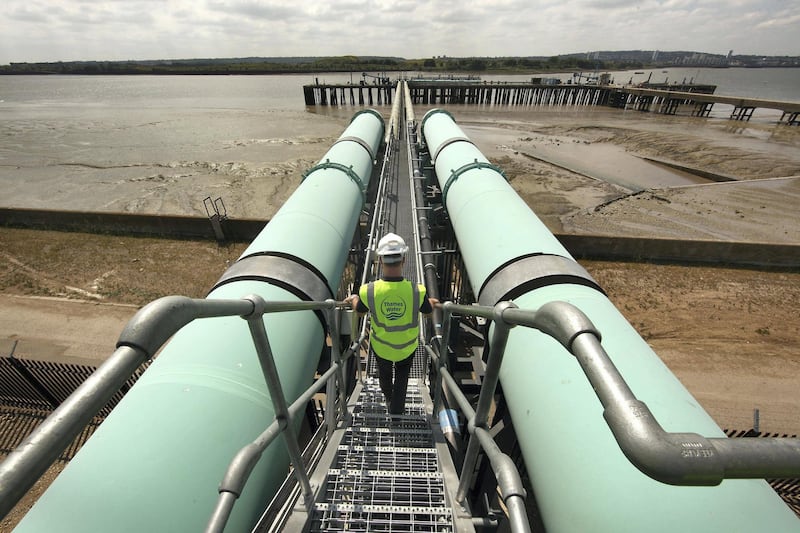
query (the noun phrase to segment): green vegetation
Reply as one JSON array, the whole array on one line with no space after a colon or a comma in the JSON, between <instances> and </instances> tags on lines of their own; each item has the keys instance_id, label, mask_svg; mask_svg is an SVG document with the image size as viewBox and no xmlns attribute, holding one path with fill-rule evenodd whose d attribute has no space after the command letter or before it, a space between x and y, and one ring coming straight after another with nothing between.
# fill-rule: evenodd
<instances>
[{"instance_id":1,"label":"green vegetation","mask_svg":"<svg viewBox=\"0 0 800 533\"><path fill-rule=\"evenodd\" d=\"M622 70L676 66L800 66L800 57L782 57L726 56L685 52L626 51L622 52L601 52L535 57L476 57L454 58L444 56L420 59L408 59L393 57L359 56L311 57L199 59L135 61L84 61L29 63L14 63L0 66L0 74L101 74L124 75L146 74L150 75L257 74L281 74L327 72L393 72L416 71L437 73L450 72L532 73L598 70Z\"/></svg>"},{"instance_id":2,"label":"green vegetation","mask_svg":"<svg viewBox=\"0 0 800 533\"><path fill-rule=\"evenodd\" d=\"M403 59L347 56L317 58L245 58L135 61L110 61L106 62L86 61L35 63L15 63L0 66L0 74L90 74L133 75L140 74L161 75L285 74L294 73L369 71L384 70L389 71L404 70L400 65L406 63Z\"/></svg>"},{"instance_id":3,"label":"green vegetation","mask_svg":"<svg viewBox=\"0 0 800 533\"><path fill-rule=\"evenodd\" d=\"M450 58L446 57L419 59L345 56L312 58L252 58L99 62L88 61L34 63L12 63L8 65L0 65L0 74L77 74L134 75L138 74L165 75L285 74L323 72L395 72L412 71L435 72L496 72L517 73L573 70L641 68L641 64L619 63L582 59L564 56L556 56L548 58Z\"/></svg>"}]
</instances>

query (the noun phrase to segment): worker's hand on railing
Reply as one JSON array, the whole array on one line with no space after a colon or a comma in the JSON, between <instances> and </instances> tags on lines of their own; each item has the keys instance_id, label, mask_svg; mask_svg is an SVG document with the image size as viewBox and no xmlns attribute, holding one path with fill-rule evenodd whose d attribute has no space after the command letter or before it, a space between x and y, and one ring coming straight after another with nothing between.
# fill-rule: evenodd
<instances>
[{"instance_id":1,"label":"worker's hand on railing","mask_svg":"<svg viewBox=\"0 0 800 533\"><path fill-rule=\"evenodd\" d=\"M348 305L352 308L351 309L355 310L360 300L358 295L356 294L352 294L343 300L343 303Z\"/></svg>"}]
</instances>

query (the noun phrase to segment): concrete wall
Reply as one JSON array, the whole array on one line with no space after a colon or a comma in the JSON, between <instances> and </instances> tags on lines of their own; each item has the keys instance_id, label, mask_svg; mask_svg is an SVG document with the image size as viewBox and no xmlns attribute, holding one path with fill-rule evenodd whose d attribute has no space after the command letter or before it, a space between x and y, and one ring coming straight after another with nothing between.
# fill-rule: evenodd
<instances>
[{"instance_id":1,"label":"concrete wall","mask_svg":"<svg viewBox=\"0 0 800 533\"><path fill-rule=\"evenodd\" d=\"M554 234L575 259L591 259L633 261L655 261L783 268L800 268L800 245L788 245L763 243L641 238L584 235ZM204 217L148 215L123 213L83 212L28 209L0 208L0 226L19 227L79 232L158 236L173 238L216 239L210 220ZM230 219L221 221L226 240L233 242L251 242L269 221L252 219Z\"/></svg>"},{"instance_id":2,"label":"concrete wall","mask_svg":"<svg viewBox=\"0 0 800 533\"><path fill-rule=\"evenodd\" d=\"M800 245L723 241L687 240L673 239L554 234L575 259L598 259L642 261L655 261L727 265L790 268L800 268Z\"/></svg>"},{"instance_id":3,"label":"concrete wall","mask_svg":"<svg viewBox=\"0 0 800 533\"><path fill-rule=\"evenodd\" d=\"M174 238L215 239L215 234L210 220L206 217L176 216L105 212L85 212L54 210L0 208L0 225L51 230L132 235L160 236ZM250 242L264 227L268 221L252 219L225 219L221 223L226 240L234 242Z\"/></svg>"}]
</instances>

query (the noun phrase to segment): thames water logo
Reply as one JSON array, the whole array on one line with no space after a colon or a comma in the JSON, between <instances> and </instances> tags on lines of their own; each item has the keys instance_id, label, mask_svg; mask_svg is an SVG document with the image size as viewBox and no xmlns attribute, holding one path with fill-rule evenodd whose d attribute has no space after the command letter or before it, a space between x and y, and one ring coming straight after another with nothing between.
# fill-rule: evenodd
<instances>
[{"instance_id":1,"label":"thames water logo","mask_svg":"<svg viewBox=\"0 0 800 533\"><path fill-rule=\"evenodd\" d=\"M398 320L405 314L406 304L402 299L393 300L395 299L386 299L381 304L382 313L387 320Z\"/></svg>"}]
</instances>

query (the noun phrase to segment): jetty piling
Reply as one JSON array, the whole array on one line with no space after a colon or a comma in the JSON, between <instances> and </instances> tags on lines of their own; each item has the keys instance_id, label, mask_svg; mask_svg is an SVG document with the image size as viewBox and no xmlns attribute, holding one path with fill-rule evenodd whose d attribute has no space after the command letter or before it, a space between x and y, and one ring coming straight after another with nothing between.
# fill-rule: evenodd
<instances>
[{"instance_id":1,"label":"jetty piling","mask_svg":"<svg viewBox=\"0 0 800 533\"><path fill-rule=\"evenodd\" d=\"M395 84L362 84L358 85L352 84L328 84L315 82L314 84L302 86L306 106L327 105L337 106L350 104L355 106L357 101L359 106L370 105L391 105L394 91L396 90Z\"/></svg>"},{"instance_id":2,"label":"jetty piling","mask_svg":"<svg viewBox=\"0 0 800 533\"><path fill-rule=\"evenodd\" d=\"M415 78L407 81L411 103L425 105L462 104L486 106L518 106L523 107L546 106L554 107L579 106L604 106L670 115L676 115L683 112L695 117L710 117L714 104L732 105L730 120L750 121L756 109L769 109L782 111L779 124L800 125L800 102L790 102L716 95L716 85L687 83L670 85L666 83L629 86L567 83L563 84L542 83L540 79L534 78L529 82L488 82L473 78ZM382 81L371 84L325 84L315 80L314 84L302 87L306 106L391 105L398 83Z\"/></svg>"}]
</instances>

